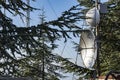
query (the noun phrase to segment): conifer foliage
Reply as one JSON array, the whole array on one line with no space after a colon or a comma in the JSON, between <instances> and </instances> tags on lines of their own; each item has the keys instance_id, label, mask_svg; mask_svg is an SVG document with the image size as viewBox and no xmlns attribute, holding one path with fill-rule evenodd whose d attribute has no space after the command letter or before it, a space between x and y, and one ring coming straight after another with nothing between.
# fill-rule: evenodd
<instances>
[{"instance_id":1,"label":"conifer foliage","mask_svg":"<svg viewBox=\"0 0 120 80\"><path fill-rule=\"evenodd\" d=\"M80 27L73 25L76 23L74 22L80 21L80 17L82 18L79 11L81 9L78 4L77 6L73 6L72 8L67 11L66 11L56 20L51 21L47 22L44 22L35 26L34 25L30 27L18 26L12 23L12 19L11 19L6 15L3 14L2 10L0 10L0 75L5 76L19 77L24 76L29 76L35 79L36 80L47 80L45 79L54 80L59 80L59 78L64 77L63 75L59 74L59 70L65 72L71 72L75 71L79 73L82 73L82 71L84 72L83 68L74 64L67 59L63 58L60 56L52 53L52 51L55 47L56 48L55 40L56 40L62 37L66 42L68 38L71 38L71 36L67 34L70 32L73 33L73 36L78 36L81 29ZM37 9L28 5L23 1L25 0L0 0L0 5L3 9L4 8L12 14L15 15L26 16L21 12L28 10L28 9L32 11ZM62 66L56 65L58 64L62 64Z\"/></svg>"},{"instance_id":2,"label":"conifer foliage","mask_svg":"<svg viewBox=\"0 0 120 80\"><path fill-rule=\"evenodd\" d=\"M100 44L101 44L99 53L100 53L99 59L100 61L100 71L101 75L106 75L108 72L113 70L118 71L120 70L120 66L117 64L120 64L120 44L119 46L120 42L120 25L119 20L120 22L119 14L119 10L120 8L119 3L120 5L120 0L108 0L108 2L103 3L106 4L108 9L108 12L106 14L102 14L101 12L100 16L101 14L101 21L99 25L100 31L99 29L100 34L99 38ZM96 5L94 5L95 0L78 0L78 1L80 4L81 5L85 7L85 9L87 9L87 10L90 9ZM87 11L85 10L83 10L83 11Z\"/></svg>"}]
</instances>

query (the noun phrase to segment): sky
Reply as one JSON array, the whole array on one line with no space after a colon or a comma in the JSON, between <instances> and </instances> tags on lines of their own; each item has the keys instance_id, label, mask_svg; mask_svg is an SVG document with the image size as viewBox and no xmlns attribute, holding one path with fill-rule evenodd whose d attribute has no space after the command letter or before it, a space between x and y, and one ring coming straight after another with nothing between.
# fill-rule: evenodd
<instances>
[{"instance_id":1,"label":"sky","mask_svg":"<svg viewBox=\"0 0 120 80\"><path fill-rule=\"evenodd\" d=\"M62 12L64 12L64 11L69 9L73 6L79 3L75 0L35 0L35 2L32 1L30 0L31 1L30 4L31 5L33 6L31 7L35 7L39 9L44 9L46 18L46 21L49 21L57 19L60 15L61 17ZM41 12L41 10L34 10L34 11L30 13L31 18L30 23L30 25L35 25L39 23L40 23L39 16ZM25 18L23 18L24 22L24 24L22 21L19 16L15 17L12 15L8 14L6 15L12 16L13 20L14 23L20 26L25 26L26 22L25 24Z\"/></svg>"},{"instance_id":2,"label":"sky","mask_svg":"<svg viewBox=\"0 0 120 80\"><path fill-rule=\"evenodd\" d=\"M63 11L67 10L74 5L78 4L79 3L75 0L35 0L38 2L37 5L34 6L38 7L39 5L39 8L44 8L45 10L46 16L48 19L49 20L57 19L57 17L59 17ZM36 4L36 3L35 2L35 4Z\"/></svg>"},{"instance_id":3,"label":"sky","mask_svg":"<svg viewBox=\"0 0 120 80\"><path fill-rule=\"evenodd\" d=\"M57 19L60 15L61 17L62 12L63 12L71 8L71 7L76 5L80 3L77 2L77 0L36 0L36 2L30 2L30 4L34 7L41 9L41 8L44 9L46 18L46 21L49 21ZM66 58L71 58L70 62L71 61L75 63L77 54L78 53L74 51L72 41L77 42L75 43L79 43L80 38L78 37L75 38L74 36L72 39L68 39L68 40L65 44L63 39L62 39L59 41L56 42L60 45L59 46L54 52L56 53L60 53L58 54ZM41 11L39 10L35 11L34 11L30 13L31 16L30 25L35 25L40 23L39 14L40 16ZM25 20L23 17L24 22L21 22L23 21L19 18L21 17L16 16L18 17L14 17L13 15L7 14L13 18L14 25L15 24L19 26L25 26ZM81 56L78 56L77 63L78 65L83 66L81 58ZM72 80L72 77L67 77L69 78L63 79L66 80ZM106 0L101 0L101 2L104 2L108 0ZM69 76L73 75L71 74L67 75ZM63 80L62 78L61 80Z\"/></svg>"}]
</instances>

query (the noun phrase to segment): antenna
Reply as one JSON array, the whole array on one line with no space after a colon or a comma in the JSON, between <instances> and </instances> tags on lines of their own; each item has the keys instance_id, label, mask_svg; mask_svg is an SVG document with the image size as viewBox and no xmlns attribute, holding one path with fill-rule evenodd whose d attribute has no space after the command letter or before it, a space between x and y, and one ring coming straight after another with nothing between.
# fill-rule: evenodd
<instances>
[{"instance_id":1,"label":"antenna","mask_svg":"<svg viewBox=\"0 0 120 80\"><path fill-rule=\"evenodd\" d=\"M28 7L28 10L26 12L27 16L26 17L26 27L30 27L30 9ZM30 0L27 0L27 5L30 5Z\"/></svg>"},{"instance_id":2,"label":"antenna","mask_svg":"<svg viewBox=\"0 0 120 80\"><path fill-rule=\"evenodd\" d=\"M82 31L80 41L80 45L81 51L80 49L81 55L81 57L83 61L83 65L87 68L91 70L94 70L92 68L94 64L96 59L96 53L97 55L96 51L97 52L96 50L95 37L94 33L90 30L87 30L83 32Z\"/></svg>"},{"instance_id":3,"label":"antenna","mask_svg":"<svg viewBox=\"0 0 120 80\"><path fill-rule=\"evenodd\" d=\"M6 9L4 7L4 15L6 15ZM6 0L4 0L5 2L6 4Z\"/></svg>"},{"instance_id":4,"label":"antenna","mask_svg":"<svg viewBox=\"0 0 120 80\"><path fill-rule=\"evenodd\" d=\"M84 57L85 56L84 62L86 63L84 64L89 66L86 66L88 69L90 65L90 68L92 68L94 64L94 63L92 62L96 60L96 66L97 76L100 76L100 67L99 52L100 43L99 40L99 31L100 27L99 29L100 15L100 9L99 8L100 4L100 0L95 0L95 7L94 7L91 9L86 13L86 17L90 18L88 19L86 19L86 21L90 27L90 31L85 33L84 31L84 35L82 34L81 34L83 38L83 41L81 38L81 45L80 45L82 49L81 52L82 56ZM92 55L91 55L91 57L95 56L94 60L91 58L88 57L90 57L90 55L88 54L84 55L86 54L83 53L90 53L90 49L87 49L87 48L91 48L92 51L92 49L91 46L90 47L86 47L85 46L85 42L86 44L86 46L87 46L92 45L92 43L93 41L94 46L92 47L94 47L94 51L92 52L91 50L91 54L94 54ZM92 41L91 40L87 35L87 34L91 35L89 34L91 30L91 33L93 31L94 32L93 37L95 34L95 39L94 37ZM89 59L86 59L87 58L88 58L90 58ZM91 63L91 65L88 64ZM86 48L86 49L85 51L84 47L85 49ZM89 45L88 43L89 41Z\"/></svg>"},{"instance_id":5,"label":"antenna","mask_svg":"<svg viewBox=\"0 0 120 80\"><path fill-rule=\"evenodd\" d=\"M42 55L42 70L41 68L42 72L42 80L45 80L45 52L43 52ZM42 13L40 15L40 24L43 24L45 20L45 13L44 8L41 9ZM43 48L44 50L45 43L44 40L45 42L45 37L43 36L45 36L43 32L41 35L41 39Z\"/></svg>"}]
</instances>

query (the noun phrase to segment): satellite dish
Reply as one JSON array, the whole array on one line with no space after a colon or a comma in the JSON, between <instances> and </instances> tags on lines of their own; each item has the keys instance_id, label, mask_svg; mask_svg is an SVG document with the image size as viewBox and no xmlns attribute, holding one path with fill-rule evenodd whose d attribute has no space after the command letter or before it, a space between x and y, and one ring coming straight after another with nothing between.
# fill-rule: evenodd
<instances>
[{"instance_id":1,"label":"satellite dish","mask_svg":"<svg viewBox=\"0 0 120 80\"><path fill-rule=\"evenodd\" d=\"M81 33L80 42L80 50L82 59L85 66L87 68L91 69L93 66L95 62L97 55L97 50L95 41L95 37L93 32L89 30L86 30Z\"/></svg>"},{"instance_id":2,"label":"satellite dish","mask_svg":"<svg viewBox=\"0 0 120 80\"><path fill-rule=\"evenodd\" d=\"M96 27L96 25L98 25L100 21L100 15L99 10L95 7L91 9L86 13L86 19L87 17L86 21L88 25L92 27Z\"/></svg>"}]
</instances>

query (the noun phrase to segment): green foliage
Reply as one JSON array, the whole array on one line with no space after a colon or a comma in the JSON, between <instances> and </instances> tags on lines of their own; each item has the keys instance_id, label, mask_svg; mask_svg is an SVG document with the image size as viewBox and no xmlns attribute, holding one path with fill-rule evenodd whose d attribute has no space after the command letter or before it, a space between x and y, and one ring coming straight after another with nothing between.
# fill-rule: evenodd
<instances>
[{"instance_id":1,"label":"green foliage","mask_svg":"<svg viewBox=\"0 0 120 80\"><path fill-rule=\"evenodd\" d=\"M103 14L102 19L104 19L100 22L104 24L101 25L102 34L101 32L101 42L102 40L101 47L101 71L103 75L104 75L110 71L112 70L116 70L116 71L120 70L120 66L117 64L120 64L120 59L119 61L120 55L119 57L120 53L120 47L119 43L120 45L119 39L120 41L120 29L119 25L120 25L119 19L120 21L119 14L118 10L120 7L118 4L120 3L120 0L115 1L113 0L112 0L108 2L108 8L109 12L108 12L105 17Z\"/></svg>"},{"instance_id":2,"label":"green foliage","mask_svg":"<svg viewBox=\"0 0 120 80\"><path fill-rule=\"evenodd\" d=\"M101 14L101 21L99 25L100 29L99 31L100 33L100 43L101 45L99 53L100 51L100 59L101 75L107 75L105 74L112 70L116 70L116 71L120 70L120 45L119 46L120 42L120 26L119 28L120 22L120 17L119 19L120 14L119 10L120 8L119 3L120 5L120 0L110 0L104 4L107 4L108 8L108 13L106 14ZM82 6L84 6L86 8L90 8L92 7L91 2L89 3L87 3L87 0L78 0Z\"/></svg>"},{"instance_id":3,"label":"green foliage","mask_svg":"<svg viewBox=\"0 0 120 80\"><path fill-rule=\"evenodd\" d=\"M48 36L48 38L52 43L56 37L63 37L65 40L66 42L67 38L71 38L70 37L68 34L68 32L73 32L74 36L78 35L81 28L77 27L79 26L75 26L71 25L71 23L73 24L77 21L78 21L80 16L79 16L78 12L73 12L75 11L75 7L74 7L69 10L63 13L63 15L56 20L48 22L44 22L43 24L38 24L37 26L25 27L17 27L16 25L12 24L12 20L7 17L1 12L1 24L0 24L2 27L0 31L1 35L0 37L1 39L0 43L1 41L1 50L5 53L2 55L10 56L7 58L15 59L15 54L18 54L22 56L25 56L22 51L23 50L25 50L29 55L31 54L30 49L30 48L34 48L42 44L37 41L36 41L35 37L41 37L41 34L45 33L47 38ZM11 52L11 54L8 53ZM73 16L68 16L71 15ZM54 26L56 27L51 27Z\"/></svg>"},{"instance_id":4,"label":"green foliage","mask_svg":"<svg viewBox=\"0 0 120 80\"><path fill-rule=\"evenodd\" d=\"M77 0L80 4L80 6L89 7L90 7L94 6L95 0L85 0L87 1L83 0Z\"/></svg>"},{"instance_id":5,"label":"green foliage","mask_svg":"<svg viewBox=\"0 0 120 80\"><path fill-rule=\"evenodd\" d=\"M59 80L59 78L64 77L63 75L59 74L58 70L65 72L71 72L75 71L81 74L79 71L83 69L82 67L78 66L71 62L59 56L52 53L52 51L56 46L54 42L59 38L61 37L65 39L66 42L68 38L72 38L67 34L70 32L74 33L73 34L73 36L78 36L80 28L80 27L74 25L76 22L80 20L80 16L82 18L78 11L80 10L79 6L77 5L78 6L73 6L72 8L67 11L66 11L56 20L48 22L44 22L36 26L26 27L21 26L17 26L14 24L13 24L11 19L5 15L4 15L2 11L0 11L0 56L0 75L8 75L13 77L30 76L34 78L35 80L37 79L41 79L43 75L45 78L46 79L53 80ZM4 0L0 0L0 5L7 10L13 14L25 15L21 12L28 10L29 8L31 11L35 9L30 6L29 6L22 0L6 0L7 4L6 4ZM44 63L44 68L45 66L44 72L41 69L43 65L43 61ZM58 64L62 64L62 66L56 65ZM73 69L70 71L68 70ZM70 67L68 66L71 65Z\"/></svg>"},{"instance_id":6,"label":"green foliage","mask_svg":"<svg viewBox=\"0 0 120 80\"><path fill-rule=\"evenodd\" d=\"M2 75L17 76L17 77L24 76L31 76L35 78L33 79L41 79L43 72L41 69L44 61L45 67L45 72L44 70L45 78L48 79L53 80L53 78L55 78L54 80L59 80L60 77L64 77L63 75L59 74L59 70L63 72L74 72L78 75L80 75L86 73L91 77L92 71L77 65L71 62L67 59L61 57L61 56L53 54L52 51L56 46L54 42L56 40L60 38L64 38L65 41L72 36L68 35L68 33L72 32L74 37L78 36L80 31L82 29L74 24L79 21L86 18L84 17L86 9L88 9L94 6L94 1L92 0L77 0L81 3L79 4L83 7L78 6L80 5L74 6L70 9L66 11L56 20L41 23L36 26L26 27L21 26L17 26L13 24L11 19L3 14L1 10L0 13L0 74ZM101 72L104 76L109 70L119 70L120 68L119 63L120 65L120 59L119 61L120 55L120 26L119 28L120 22L120 17L119 19L120 14L119 10L120 8L119 3L120 5L120 0L109 0L108 5L108 10L109 10L107 14L101 14L100 31L101 48L100 53L100 60ZM25 15L21 12L28 10L29 9L32 11L37 9L30 6L29 6L22 0L7 0L7 5L4 0L0 0L0 5L13 14ZM43 38L45 38L44 45L43 42ZM61 63L61 66L56 65ZM43 53L45 57L43 58ZM57 64L52 64L55 63ZM44 37L43 36L44 33Z\"/></svg>"},{"instance_id":7,"label":"green foliage","mask_svg":"<svg viewBox=\"0 0 120 80\"><path fill-rule=\"evenodd\" d=\"M11 13L15 15L15 14L24 15L22 12L28 10L28 9L31 10L31 11L37 9L35 8L34 8L28 5L23 1L25 0L0 0L0 6L3 7ZM35 0L31 0L33 1ZM7 4L6 5L6 3L7 3Z\"/></svg>"}]
</instances>

